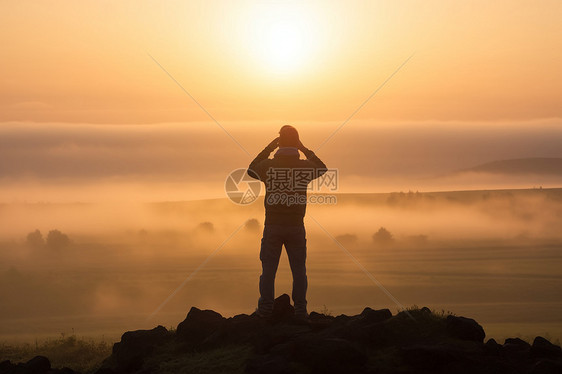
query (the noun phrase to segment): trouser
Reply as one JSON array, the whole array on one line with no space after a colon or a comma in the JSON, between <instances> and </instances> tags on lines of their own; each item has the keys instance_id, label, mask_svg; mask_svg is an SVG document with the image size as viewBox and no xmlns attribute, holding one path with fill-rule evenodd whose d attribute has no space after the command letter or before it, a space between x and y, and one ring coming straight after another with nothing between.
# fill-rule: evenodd
<instances>
[{"instance_id":1,"label":"trouser","mask_svg":"<svg viewBox=\"0 0 562 374\"><path fill-rule=\"evenodd\" d=\"M258 303L258 308L260 312L266 315L272 313L275 294L275 278L278 267L283 244L287 252L293 279L292 297L295 307L295 314L300 315L306 315L307 311L307 307L306 294L308 285L306 273L306 235L304 224L295 226L275 225L268 224L264 226L263 237L261 241L260 259L262 263L262 273L259 284L260 297Z\"/></svg>"}]
</instances>

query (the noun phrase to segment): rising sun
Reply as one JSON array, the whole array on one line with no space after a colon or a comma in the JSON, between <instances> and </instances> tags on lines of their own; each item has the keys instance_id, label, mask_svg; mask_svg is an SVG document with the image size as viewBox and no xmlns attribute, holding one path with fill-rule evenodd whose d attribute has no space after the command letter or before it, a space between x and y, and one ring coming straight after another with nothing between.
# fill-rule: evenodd
<instances>
[{"instance_id":1,"label":"rising sun","mask_svg":"<svg viewBox=\"0 0 562 374\"><path fill-rule=\"evenodd\" d=\"M292 73L313 63L314 53L318 46L318 38L319 26L316 19L307 8L297 3L284 3L278 2L253 9L247 27L248 34L246 38L246 42L255 61L262 68L271 72L284 74Z\"/></svg>"}]
</instances>

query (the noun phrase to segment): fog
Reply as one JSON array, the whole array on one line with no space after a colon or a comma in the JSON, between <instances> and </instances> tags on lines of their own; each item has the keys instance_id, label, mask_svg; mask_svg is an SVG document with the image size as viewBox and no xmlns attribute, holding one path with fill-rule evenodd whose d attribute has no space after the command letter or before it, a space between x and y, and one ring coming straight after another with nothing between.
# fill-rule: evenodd
<instances>
[{"instance_id":1,"label":"fog","mask_svg":"<svg viewBox=\"0 0 562 374\"><path fill-rule=\"evenodd\" d=\"M191 306L214 309L227 316L253 312L258 296L257 282L260 273L259 248L263 223L263 198L242 207L224 198L182 202L129 203L7 203L0 206L0 340L28 340L74 331L80 335L115 338L127 329L150 328L157 324L173 327L182 320ZM309 204L305 221L307 229L310 310L328 309L333 313L358 313L366 306L396 310L403 306L419 305L473 317L483 324L491 337L546 334L557 339L562 337L561 303L562 289L562 234L559 229L562 216L562 190L537 188L525 190L474 191L430 193L402 192L380 194L336 194L337 204ZM291 278L287 258L283 253L276 285L276 293L290 293ZM352 254L402 305L395 305L349 258ZM161 304L207 259L207 263L165 304ZM389 236L377 234L383 227Z\"/></svg>"},{"instance_id":2,"label":"fog","mask_svg":"<svg viewBox=\"0 0 562 374\"><path fill-rule=\"evenodd\" d=\"M98 202L179 201L224 197L224 181L231 171L248 166L252 158L272 140L283 122L230 122L221 124L224 130L212 122L194 122L136 125L101 125L50 123L3 123L0 127L0 202ZM452 122L394 122L354 121L341 128L333 138L328 137L341 126L341 122L314 122L293 124L299 129L303 143L315 151L329 167L338 169L340 174L339 192L435 191L467 189L557 187L562 183L562 173L479 173L475 175L460 175L455 172L497 160L537 158L562 158L562 128L558 119L522 122L490 122L474 123Z\"/></svg>"},{"instance_id":3,"label":"fog","mask_svg":"<svg viewBox=\"0 0 562 374\"><path fill-rule=\"evenodd\" d=\"M261 123L222 123L194 122L135 125L99 125L52 123L3 123L0 130L0 340L28 340L73 331L83 335L117 338L124 330L177 325L192 306L215 309L227 316L252 312L256 304L260 271L259 250L264 211L262 194L254 203L240 207L225 198L225 180L232 170L247 167L252 158L272 140L283 123L272 121ZM329 167L339 171L336 190L312 191L336 196L333 204L309 204L305 220L307 229L310 310L328 309L333 313L358 313L366 306L395 310L417 304L476 318L496 338L518 334L562 336L561 231L562 199L560 170L562 131L558 119L521 122L350 122L329 139L341 122L295 123L304 144L314 150ZM277 281L277 294L290 292L291 277L287 259L283 254ZM401 304L396 306L350 258L352 254Z\"/></svg>"}]
</instances>

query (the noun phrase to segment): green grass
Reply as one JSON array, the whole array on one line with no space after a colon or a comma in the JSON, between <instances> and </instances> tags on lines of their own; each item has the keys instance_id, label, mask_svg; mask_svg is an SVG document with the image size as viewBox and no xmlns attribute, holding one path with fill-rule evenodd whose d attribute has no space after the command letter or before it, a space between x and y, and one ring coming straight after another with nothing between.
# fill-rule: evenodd
<instances>
[{"instance_id":1,"label":"green grass","mask_svg":"<svg viewBox=\"0 0 562 374\"><path fill-rule=\"evenodd\" d=\"M83 373L89 373L94 372L104 359L111 355L112 344L102 341L97 342L91 339L79 338L73 335L67 337L63 336L56 339L49 339L41 343L29 344L30 343L12 344L0 343L0 361L9 360L15 363L20 362L24 362L38 355L45 356L50 360L52 367L56 368L67 367Z\"/></svg>"}]
</instances>

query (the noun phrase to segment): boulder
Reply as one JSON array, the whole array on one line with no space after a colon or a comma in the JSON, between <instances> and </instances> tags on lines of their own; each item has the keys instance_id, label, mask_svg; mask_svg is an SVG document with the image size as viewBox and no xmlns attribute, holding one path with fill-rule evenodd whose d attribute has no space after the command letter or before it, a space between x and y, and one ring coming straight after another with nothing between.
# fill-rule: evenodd
<instances>
[{"instance_id":1,"label":"boulder","mask_svg":"<svg viewBox=\"0 0 562 374\"><path fill-rule=\"evenodd\" d=\"M321 331L333 325L334 321L335 321L335 317L319 313L313 311L309 315L308 324L313 331Z\"/></svg>"},{"instance_id":2,"label":"boulder","mask_svg":"<svg viewBox=\"0 0 562 374\"><path fill-rule=\"evenodd\" d=\"M270 320L273 323L278 323L283 321L287 321L291 320L294 316L294 308L291 304L289 295L283 294L274 300L273 311Z\"/></svg>"},{"instance_id":3,"label":"boulder","mask_svg":"<svg viewBox=\"0 0 562 374\"><path fill-rule=\"evenodd\" d=\"M491 338L484 345L484 353L488 355L494 356L498 356L501 352L502 346L495 341L495 339Z\"/></svg>"},{"instance_id":4,"label":"boulder","mask_svg":"<svg viewBox=\"0 0 562 374\"><path fill-rule=\"evenodd\" d=\"M103 367L99 369L93 374L117 374L112 368L106 367Z\"/></svg>"},{"instance_id":5,"label":"boulder","mask_svg":"<svg viewBox=\"0 0 562 374\"><path fill-rule=\"evenodd\" d=\"M55 369L51 368L50 362L47 357L41 356L36 356L25 363L12 364L9 360L4 361L0 363L0 374L79 374L71 369L67 367L59 369Z\"/></svg>"},{"instance_id":6,"label":"boulder","mask_svg":"<svg viewBox=\"0 0 562 374\"><path fill-rule=\"evenodd\" d=\"M531 369L529 374L558 374L562 373L562 362L547 359L543 359L535 363Z\"/></svg>"},{"instance_id":7,"label":"boulder","mask_svg":"<svg viewBox=\"0 0 562 374\"><path fill-rule=\"evenodd\" d=\"M528 348L530 348L530 344L527 342L519 338L506 338L504 342L504 346L507 345L511 345L523 347Z\"/></svg>"},{"instance_id":8,"label":"boulder","mask_svg":"<svg viewBox=\"0 0 562 374\"><path fill-rule=\"evenodd\" d=\"M514 357L518 359L523 357L528 354L531 347L529 343L519 338L507 338L504 343L502 350L506 355Z\"/></svg>"},{"instance_id":9,"label":"boulder","mask_svg":"<svg viewBox=\"0 0 562 374\"><path fill-rule=\"evenodd\" d=\"M345 325L351 321L353 317L342 314L337 316L334 319L334 324L340 326Z\"/></svg>"},{"instance_id":10,"label":"boulder","mask_svg":"<svg viewBox=\"0 0 562 374\"><path fill-rule=\"evenodd\" d=\"M368 307L367 307L362 311L361 316L362 316L364 321L369 324L382 322L391 318L392 314L390 310L386 309L374 310Z\"/></svg>"},{"instance_id":11,"label":"boulder","mask_svg":"<svg viewBox=\"0 0 562 374\"><path fill-rule=\"evenodd\" d=\"M324 337L315 335L311 336L304 336L277 346L271 350L271 353L285 357L306 367L313 373L321 373L325 374L334 373L360 373L367 360L366 354L361 350L359 346L347 340L338 338Z\"/></svg>"},{"instance_id":12,"label":"boulder","mask_svg":"<svg viewBox=\"0 0 562 374\"><path fill-rule=\"evenodd\" d=\"M269 353L273 347L286 343L295 339L300 336L304 336L313 330L307 325L285 323L283 324L266 324L256 335L253 340L253 344L255 351L259 354Z\"/></svg>"},{"instance_id":13,"label":"boulder","mask_svg":"<svg viewBox=\"0 0 562 374\"><path fill-rule=\"evenodd\" d=\"M403 347L400 351L401 355L405 362L417 369L432 370L440 370L446 365L459 359L458 353L447 347L439 346L413 345L415 346Z\"/></svg>"},{"instance_id":14,"label":"boulder","mask_svg":"<svg viewBox=\"0 0 562 374\"><path fill-rule=\"evenodd\" d=\"M64 367L60 369L51 369L49 372L48 370L48 374L80 374L67 367Z\"/></svg>"},{"instance_id":15,"label":"boulder","mask_svg":"<svg viewBox=\"0 0 562 374\"><path fill-rule=\"evenodd\" d=\"M291 368L287 360L283 357L278 355L267 354L265 355L261 355L255 356L248 360L245 372L251 374L293 374L294 372Z\"/></svg>"},{"instance_id":16,"label":"boulder","mask_svg":"<svg viewBox=\"0 0 562 374\"><path fill-rule=\"evenodd\" d=\"M221 314L211 310L201 310L195 307L192 307L184 320L177 327L176 334L178 338L191 343L200 343L223 326L226 320Z\"/></svg>"},{"instance_id":17,"label":"boulder","mask_svg":"<svg viewBox=\"0 0 562 374\"><path fill-rule=\"evenodd\" d=\"M112 356L115 362L115 371L123 373L132 372L142 367L145 358L151 354L158 346L162 345L165 341L169 334L166 328L162 326L158 326L151 330L139 330L126 332L122 337L120 342L114 344Z\"/></svg>"},{"instance_id":18,"label":"boulder","mask_svg":"<svg viewBox=\"0 0 562 374\"><path fill-rule=\"evenodd\" d=\"M458 339L478 342L482 343L485 337L485 333L482 327L473 319L468 318L464 317L459 317L451 315L448 315L446 319L446 328L447 332L450 336Z\"/></svg>"},{"instance_id":19,"label":"boulder","mask_svg":"<svg viewBox=\"0 0 562 374\"><path fill-rule=\"evenodd\" d=\"M532 357L541 358L556 358L562 356L561 348L558 346L549 342L548 340L542 337L537 336L534 340L532 345L530 349L530 353Z\"/></svg>"},{"instance_id":20,"label":"boulder","mask_svg":"<svg viewBox=\"0 0 562 374\"><path fill-rule=\"evenodd\" d=\"M51 369L51 364L48 358L43 356L35 356L35 357L26 362L23 366L24 372L32 374L38 373L45 373Z\"/></svg>"},{"instance_id":21,"label":"boulder","mask_svg":"<svg viewBox=\"0 0 562 374\"><path fill-rule=\"evenodd\" d=\"M0 374L6 374L12 372L16 365L14 364L9 360L5 360L5 361L0 362Z\"/></svg>"},{"instance_id":22,"label":"boulder","mask_svg":"<svg viewBox=\"0 0 562 374\"><path fill-rule=\"evenodd\" d=\"M203 348L211 348L231 344L238 344L251 343L264 327L266 321L254 314L250 315L244 314L240 314L225 320L224 323L220 323L220 326L206 338L202 344Z\"/></svg>"}]
</instances>

